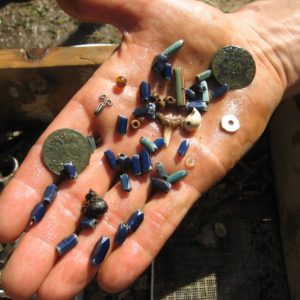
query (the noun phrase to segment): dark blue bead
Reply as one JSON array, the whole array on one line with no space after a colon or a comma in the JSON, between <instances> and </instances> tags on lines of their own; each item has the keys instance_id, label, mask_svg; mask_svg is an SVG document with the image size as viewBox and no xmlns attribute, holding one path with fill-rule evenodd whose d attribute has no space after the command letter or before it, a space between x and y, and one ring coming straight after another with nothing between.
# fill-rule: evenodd
<instances>
[{"instance_id":1,"label":"dark blue bead","mask_svg":"<svg viewBox=\"0 0 300 300\"><path fill-rule=\"evenodd\" d=\"M60 256L64 254L70 250L77 245L78 241L78 238L76 234L75 233L65 238L60 242L57 244L56 248L59 255Z\"/></svg>"},{"instance_id":2,"label":"dark blue bead","mask_svg":"<svg viewBox=\"0 0 300 300\"><path fill-rule=\"evenodd\" d=\"M108 237L104 236L102 236L98 242L96 244L91 256L91 263L94 267L98 267L103 261L109 249L110 245L110 240Z\"/></svg>"},{"instance_id":3,"label":"dark blue bead","mask_svg":"<svg viewBox=\"0 0 300 300\"><path fill-rule=\"evenodd\" d=\"M115 239L115 243L118 245L120 245L124 242L128 235L129 231L129 226L127 224L121 223L118 228Z\"/></svg>"},{"instance_id":4,"label":"dark blue bead","mask_svg":"<svg viewBox=\"0 0 300 300\"><path fill-rule=\"evenodd\" d=\"M155 118L156 106L155 104L150 102L150 103L146 104L148 105L144 107L138 107L134 110L133 115L137 118L142 117L146 117Z\"/></svg>"},{"instance_id":5,"label":"dark blue bead","mask_svg":"<svg viewBox=\"0 0 300 300\"><path fill-rule=\"evenodd\" d=\"M153 67L152 67L155 72L158 72L163 73L165 68L165 66L167 62L167 55L163 54L158 54L160 55L156 56L154 62Z\"/></svg>"},{"instance_id":6,"label":"dark blue bead","mask_svg":"<svg viewBox=\"0 0 300 300\"><path fill-rule=\"evenodd\" d=\"M126 134L127 130L128 123L128 119L127 117L122 115L118 115L117 127L117 131L122 134Z\"/></svg>"},{"instance_id":7,"label":"dark blue bead","mask_svg":"<svg viewBox=\"0 0 300 300\"><path fill-rule=\"evenodd\" d=\"M72 162L68 162L63 165L62 175L63 175L70 179L75 179L79 176L78 175L76 168Z\"/></svg>"},{"instance_id":8,"label":"dark blue bead","mask_svg":"<svg viewBox=\"0 0 300 300\"><path fill-rule=\"evenodd\" d=\"M220 86L211 92L211 96L214 98L216 98L220 97L225 94L225 93L229 91L229 86L228 84L224 84Z\"/></svg>"},{"instance_id":9,"label":"dark blue bead","mask_svg":"<svg viewBox=\"0 0 300 300\"><path fill-rule=\"evenodd\" d=\"M163 148L161 147L165 146L165 139L162 137L160 137L156 139L153 143L156 145L158 149Z\"/></svg>"},{"instance_id":10,"label":"dark blue bead","mask_svg":"<svg viewBox=\"0 0 300 300\"><path fill-rule=\"evenodd\" d=\"M105 156L109 165L112 169L116 168L118 165L117 159L115 155L112 150L106 150L104 153Z\"/></svg>"},{"instance_id":11,"label":"dark blue bead","mask_svg":"<svg viewBox=\"0 0 300 300\"><path fill-rule=\"evenodd\" d=\"M127 222L127 224L130 230L131 231L133 232L137 230L137 229L140 225L144 219L144 214L142 210L137 210L131 215Z\"/></svg>"},{"instance_id":12,"label":"dark blue bead","mask_svg":"<svg viewBox=\"0 0 300 300\"><path fill-rule=\"evenodd\" d=\"M83 228L95 228L98 223L98 221L94 218L86 217L82 217L80 221L80 226Z\"/></svg>"},{"instance_id":13,"label":"dark blue bead","mask_svg":"<svg viewBox=\"0 0 300 300\"><path fill-rule=\"evenodd\" d=\"M128 156L122 153L120 154L119 154L117 159L118 163L120 166L120 167L123 171L127 171L131 169L131 164L132 166L131 160Z\"/></svg>"},{"instance_id":14,"label":"dark blue bead","mask_svg":"<svg viewBox=\"0 0 300 300\"><path fill-rule=\"evenodd\" d=\"M172 76L172 65L170 63L166 63L165 65L164 74L164 78L167 80L171 80Z\"/></svg>"},{"instance_id":15,"label":"dark blue bead","mask_svg":"<svg viewBox=\"0 0 300 300\"><path fill-rule=\"evenodd\" d=\"M139 88L140 92L141 101L144 105L144 103L148 103L149 100L151 95L151 89L150 84L144 81L142 81Z\"/></svg>"},{"instance_id":16,"label":"dark blue bead","mask_svg":"<svg viewBox=\"0 0 300 300\"><path fill-rule=\"evenodd\" d=\"M152 169L152 165L151 158L148 152L144 149L140 152L140 157L142 169L143 172L150 172Z\"/></svg>"},{"instance_id":17,"label":"dark blue bead","mask_svg":"<svg viewBox=\"0 0 300 300\"><path fill-rule=\"evenodd\" d=\"M121 185L123 190L127 192L130 192L132 189L130 182L130 180L128 174L124 173L125 174L121 174L120 177Z\"/></svg>"},{"instance_id":18,"label":"dark blue bead","mask_svg":"<svg viewBox=\"0 0 300 300\"><path fill-rule=\"evenodd\" d=\"M39 202L34 208L31 213L31 221L32 223L36 223L40 221L43 217L44 216L47 209L47 203L43 202Z\"/></svg>"},{"instance_id":19,"label":"dark blue bead","mask_svg":"<svg viewBox=\"0 0 300 300\"><path fill-rule=\"evenodd\" d=\"M189 87L189 89L193 91L194 91L195 94L195 98L200 98L202 97L203 89L202 91L202 86L199 84L195 84Z\"/></svg>"},{"instance_id":20,"label":"dark blue bead","mask_svg":"<svg viewBox=\"0 0 300 300\"><path fill-rule=\"evenodd\" d=\"M169 192L172 187L171 183L170 183L165 180L161 178L151 178L151 186L152 186L154 190L156 190L167 193L168 192Z\"/></svg>"},{"instance_id":21,"label":"dark blue bead","mask_svg":"<svg viewBox=\"0 0 300 300\"><path fill-rule=\"evenodd\" d=\"M202 101L189 101L188 103L187 101L186 108L190 111L192 111L194 107L195 108L200 112L206 112L208 109L208 107L206 103Z\"/></svg>"},{"instance_id":22,"label":"dark blue bead","mask_svg":"<svg viewBox=\"0 0 300 300\"><path fill-rule=\"evenodd\" d=\"M54 184L52 184L48 186L47 187L44 193L43 197L43 201L48 204L52 203L54 200L57 194L57 186Z\"/></svg>"},{"instance_id":23,"label":"dark blue bead","mask_svg":"<svg viewBox=\"0 0 300 300\"><path fill-rule=\"evenodd\" d=\"M185 139L185 140L182 141L178 149L178 151L177 151L180 156L184 156L185 155L187 150L189 146L189 141Z\"/></svg>"},{"instance_id":24,"label":"dark blue bead","mask_svg":"<svg viewBox=\"0 0 300 300\"><path fill-rule=\"evenodd\" d=\"M191 89L187 88L186 90L185 88L185 93L186 97L188 100L192 100L196 98L196 94L195 91L194 91Z\"/></svg>"},{"instance_id":25,"label":"dark blue bead","mask_svg":"<svg viewBox=\"0 0 300 300\"><path fill-rule=\"evenodd\" d=\"M132 165L133 173L137 176L141 175L142 173L141 169L141 165L140 156L137 154L136 154L132 156Z\"/></svg>"}]
</instances>

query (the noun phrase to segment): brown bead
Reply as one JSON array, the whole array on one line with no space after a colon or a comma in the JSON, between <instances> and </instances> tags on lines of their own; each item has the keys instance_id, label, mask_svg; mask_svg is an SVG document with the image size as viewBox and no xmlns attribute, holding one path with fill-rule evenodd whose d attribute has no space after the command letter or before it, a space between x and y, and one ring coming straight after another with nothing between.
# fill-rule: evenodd
<instances>
[{"instance_id":1,"label":"brown bead","mask_svg":"<svg viewBox=\"0 0 300 300\"><path fill-rule=\"evenodd\" d=\"M126 86L127 82L127 79L126 78L122 76L118 76L115 81L118 87L122 87L122 88Z\"/></svg>"}]
</instances>

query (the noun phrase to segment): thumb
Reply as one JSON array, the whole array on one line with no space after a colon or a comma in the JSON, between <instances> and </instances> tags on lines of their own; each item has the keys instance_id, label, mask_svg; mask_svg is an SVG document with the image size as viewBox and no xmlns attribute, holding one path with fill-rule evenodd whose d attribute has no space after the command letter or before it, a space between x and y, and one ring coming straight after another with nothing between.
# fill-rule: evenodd
<instances>
[{"instance_id":1,"label":"thumb","mask_svg":"<svg viewBox=\"0 0 300 300\"><path fill-rule=\"evenodd\" d=\"M132 1L124 0L57 0L58 3L64 11L73 17L85 22L102 23L108 23L113 25L122 31L129 31L132 27L136 27L142 19L144 15L145 8L150 6L149 1L145 0L130 0ZM143 12L143 15L140 13Z\"/></svg>"}]
</instances>

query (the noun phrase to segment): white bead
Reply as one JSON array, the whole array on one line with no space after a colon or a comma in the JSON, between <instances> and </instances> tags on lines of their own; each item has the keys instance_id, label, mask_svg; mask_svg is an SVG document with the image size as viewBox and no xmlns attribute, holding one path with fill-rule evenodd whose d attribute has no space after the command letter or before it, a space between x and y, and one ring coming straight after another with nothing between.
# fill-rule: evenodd
<instances>
[{"instance_id":1,"label":"white bead","mask_svg":"<svg viewBox=\"0 0 300 300\"><path fill-rule=\"evenodd\" d=\"M231 115L226 115L222 117L221 121L221 125L222 129L223 129L228 132L232 133L238 131L240 127L240 125L239 121L235 115L229 114Z\"/></svg>"}]
</instances>

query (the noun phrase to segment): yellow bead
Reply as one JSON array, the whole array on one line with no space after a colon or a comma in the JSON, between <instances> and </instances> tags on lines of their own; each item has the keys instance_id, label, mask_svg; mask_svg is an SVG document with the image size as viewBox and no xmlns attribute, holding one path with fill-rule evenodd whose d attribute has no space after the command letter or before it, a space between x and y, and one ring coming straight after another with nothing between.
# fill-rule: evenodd
<instances>
[{"instance_id":1,"label":"yellow bead","mask_svg":"<svg viewBox=\"0 0 300 300\"><path fill-rule=\"evenodd\" d=\"M118 76L115 81L116 81L117 86L120 87L125 87L127 83L127 79L126 78L122 76Z\"/></svg>"}]
</instances>

